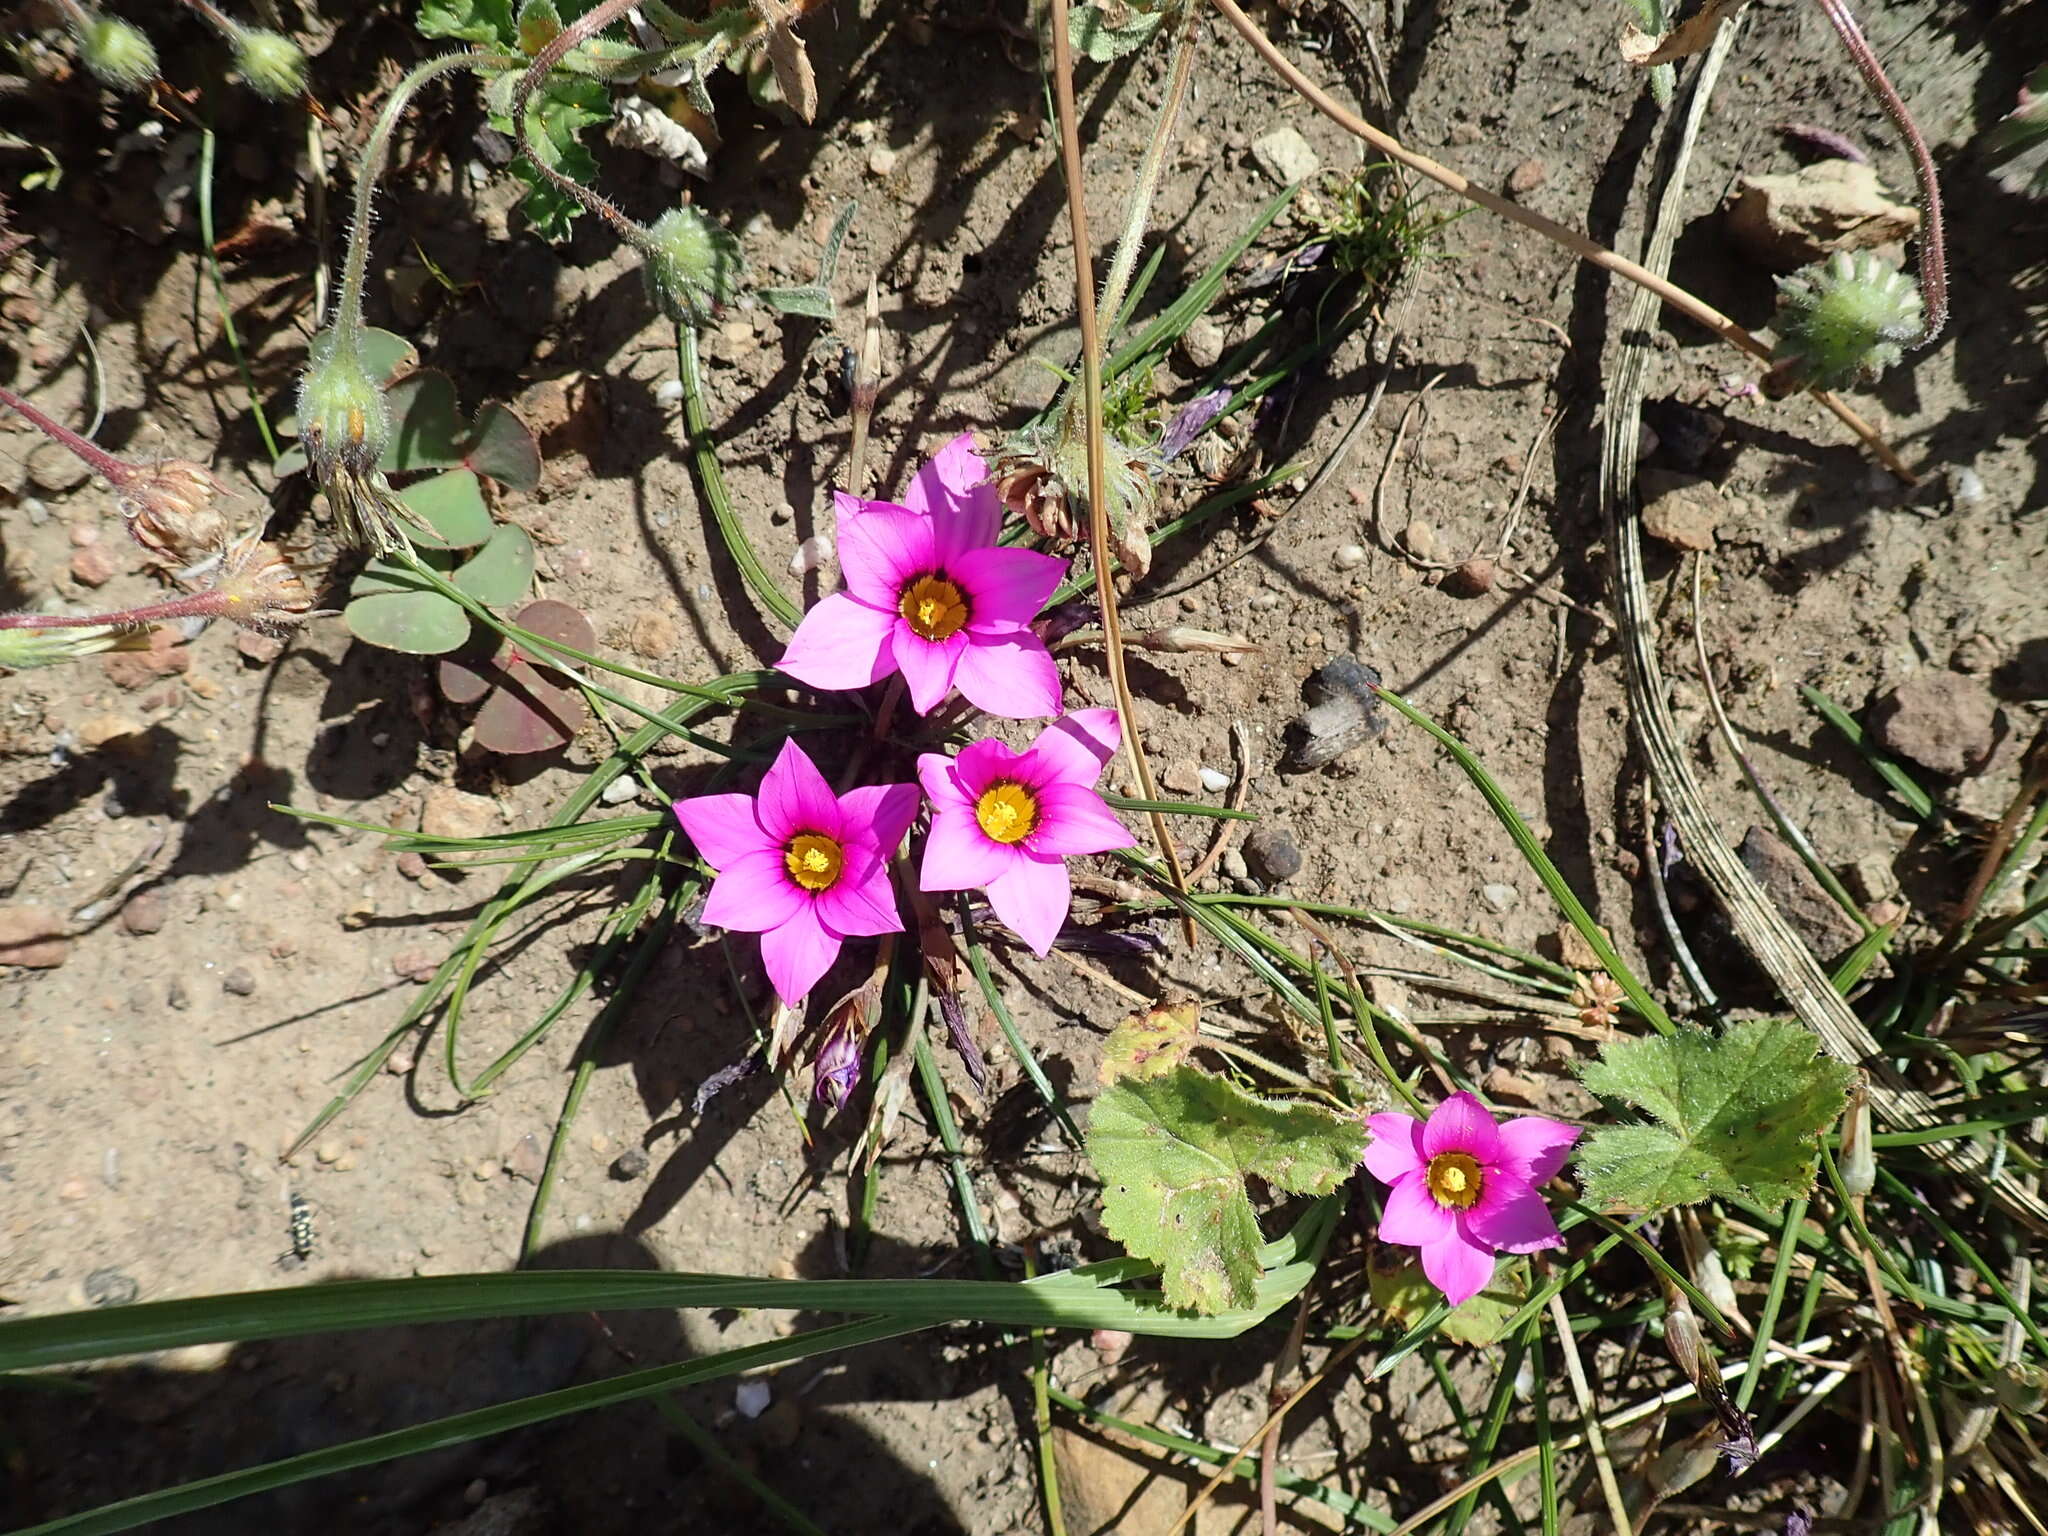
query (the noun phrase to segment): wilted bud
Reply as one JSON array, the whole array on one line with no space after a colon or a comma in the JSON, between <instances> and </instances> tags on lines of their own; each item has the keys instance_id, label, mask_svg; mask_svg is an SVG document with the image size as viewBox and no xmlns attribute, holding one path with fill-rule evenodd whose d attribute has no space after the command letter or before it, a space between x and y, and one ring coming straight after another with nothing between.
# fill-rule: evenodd
<instances>
[{"instance_id":1,"label":"wilted bud","mask_svg":"<svg viewBox=\"0 0 2048 1536\"><path fill-rule=\"evenodd\" d=\"M1259 647L1240 636L1222 634L1186 625L1173 625L1145 632L1133 638L1133 643L1145 649L1169 653L1227 654L1256 652Z\"/></svg>"},{"instance_id":2,"label":"wilted bud","mask_svg":"<svg viewBox=\"0 0 2048 1536\"><path fill-rule=\"evenodd\" d=\"M1078 541L1079 531L1065 485L1042 464L1020 456L998 459L993 484L1005 509L1023 518L1038 535L1057 545Z\"/></svg>"},{"instance_id":3,"label":"wilted bud","mask_svg":"<svg viewBox=\"0 0 2048 1536\"><path fill-rule=\"evenodd\" d=\"M389 438L389 412L384 393L363 362L357 336L330 329L313 338L309 362L300 382L299 409L301 437L318 478L325 484L343 472L359 480L372 475Z\"/></svg>"},{"instance_id":4,"label":"wilted bud","mask_svg":"<svg viewBox=\"0 0 2048 1536\"><path fill-rule=\"evenodd\" d=\"M814 1080L813 1093L815 1099L836 1110L858 1085L862 1061L861 1054L865 1030L854 1023L852 1009L841 1009L828 1022L825 1036L813 1061Z\"/></svg>"},{"instance_id":5,"label":"wilted bud","mask_svg":"<svg viewBox=\"0 0 2048 1536\"><path fill-rule=\"evenodd\" d=\"M648 232L652 244L642 249L647 261L644 270L650 296L665 316L675 323L701 327L738 296L743 278L743 261L738 241L728 230L689 204L666 212Z\"/></svg>"},{"instance_id":6,"label":"wilted bud","mask_svg":"<svg viewBox=\"0 0 2048 1536\"><path fill-rule=\"evenodd\" d=\"M245 83L259 95L271 100L286 100L302 96L305 91L305 54L292 39L279 32L258 28L242 28L235 39L236 68Z\"/></svg>"},{"instance_id":7,"label":"wilted bud","mask_svg":"<svg viewBox=\"0 0 2048 1536\"><path fill-rule=\"evenodd\" d=\"M96 78L116 90L140 89L158 76L158 59L152 43L144 31L121 19L104 16L91 16L73 28L80 59Z\"/></svg>"},{"instance_id":8,"label":"wilted bud","mask_svg":"<svg viewBox=\"0 0 2048 1536\"><path fill-rule=\"evenodd\" d=\"M1851 1199L1859 1202L1868 1196L1875 1184L1876 1160L1871 1137L1872 1131L1867 1079L1860 1073L1853 1087L1843 1121L1839 1169L1844 1189Z\"/></svg>"},{"instance_id":9,"label":"wilted bud","mask_svg":"<svg viewBox=\"0 0 2048 1536\"><path fill-rule=\"evenodd\" d=\"M140 467L117 487L116 504L134 541L172 566L188 567L219 553L229 541L230 523L215 503L228 489L204 467L190 461L169 460Z\"/></svg>"}]
</instances>

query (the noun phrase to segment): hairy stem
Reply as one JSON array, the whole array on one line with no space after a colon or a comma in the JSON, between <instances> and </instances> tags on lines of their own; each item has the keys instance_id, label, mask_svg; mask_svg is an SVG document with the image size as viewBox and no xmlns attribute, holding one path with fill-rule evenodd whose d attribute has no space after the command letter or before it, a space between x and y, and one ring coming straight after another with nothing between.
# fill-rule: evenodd
<instances>
[{"instance_id":1,"label":"hairy stem","mask_svg":"<svg viewBox=\"0 0 2048 1536\"><path fill-rule=\"evenodd\" d=\"M1929 148L1908 108L1895 89L1844 0L1816 0L1823 13L1834 28L1870 91L1910 147L1924 222L1918 236L1918 261L1924 312L1923 330L1912 345L1925 347L1944 330L1949 310L1945 250L1945 227L1940 188Z\"/></svg>"},{"instance_id":2,"label":"hairy stem","mask_svg":"<svg viewBox=\"0 0 2048 1536\"><path fill-rule=\"evenodd\" d=\"M57 422L21 396L0 386L0 402L19 414L38 430L73 453L95 473L119 490L143 472L140 467L118 458L81 435Z\"/></svg>"},{"instance_id":3,"label":"hairy stem","mask_svg":"<svg viewBox=\"0 0 2048 1536\"><path fill-rule=\"evenodd\" d=\"M600 194L553 169L531 150L526 111L535 88L571 50L598 34L632 7L636 0L603 0L597 5L558 32L534 57L518 81L511 103L511 114L518 151L551 185L609 224L624 240L647 255L656 250L647 231Z\"/></svg>"},{"instance_id":4,"label":"hairy stem","mask_svg":"<svg viewBox=\"0 0 2048 1536\"><path fill-rule=\"evenodd\" d=\"M220 591L208 590L133 608L104 613L77 615L31 613L0 613L0 630L45 630L91 628L135 628L193 618L218 618L226 616L230 605L227 596Z\"/></svg>"},{"instance_id":5,"label":"hairy stem","mask_svg":"<svg viewBox=\"0 0 2048 1536\"><path fill-rule=\"evenodd\" d=\"M1463 198L1551 240L1583 260L1637 284L1739 350L1768 363L1771 349L1732 319L1677 285L1597 243L1581 232L1525 208L1432 159L1411 150L1338 103L1301 73L1233 0L1211 0L1227 21L1299 95L1337 124L1401 164ZM1874 427L1830 391L1813 391L1814 397L1863 440L1890 471L1909 484L1918 484L1916 477Z\"/></svg>"},{"instance_id":6,"label":"hairy stem","mask_svg":"<svg viewBox=\"0 0 2048 1536\"><path fill-rule=\"evenodd\" d=\"M1067 188L1076 277L1077 322L1081 333L1081 365L1089 488L1089 528L1091 555L1104 634L1107 664L1122 729L1122 743L1144 799L1159 798L1144 752L1128 684L1109 539L1100 342L1093 288L1083 172L1074 93L1071 46L1068 31L1068 0L1052 0L1051 32L1055 94ZM1149 816L1176 893L1187 894L1185 872L1162 815L1154 810ZM1190 947L1195 941L1193 917L1183 916L1183 933Z\"/></svg>"}]
</instances>

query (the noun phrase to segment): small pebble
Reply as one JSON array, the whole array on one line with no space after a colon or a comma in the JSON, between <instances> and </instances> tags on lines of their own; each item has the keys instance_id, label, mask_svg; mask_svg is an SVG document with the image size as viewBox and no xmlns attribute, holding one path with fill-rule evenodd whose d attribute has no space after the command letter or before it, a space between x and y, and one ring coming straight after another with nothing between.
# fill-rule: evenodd
<instances>
[{"instance_id":1,"label":"small pebble","mask_svg":"<svg viewBox=\"0 0 2048 1536\"><path fill-rule=\"evenodd\" d=\"M684 396L684 386L679 378L672 378L663 381L656 391L657 403L667 406L679 403Z\"/></svg>"},{"instance_id":2,"label":"small pebble","mask_svg":"<svg viewBox=\"0 0 2048 1536\"><path fill-rule=\"evenodd\" d=\"M421 879L429 872L427 863L423 855L414 850L399 854L395 862L397 872L406 879L416 881Z\"/></svg>"},{"instance_id":3,"label":"small pebble","mask_svg":"<svg viewBox=\"0 0 2048 1536\"><path fill-rule=\"evenodd\" d=\"M630 776L623 774L609 782L599 794L603 803L609 805L618 805L636 800L640 792L640 786L637 780Z\"/></svg>"},{"instance_id":4,"label":"small pebble","mask_svg":"<svg viewBox=\"0 0 2048 1536\"><path fill-rule=\"evenodd\" d=\"M741 1415L750 1420L757 1419L768 1409L773 1399L772 1386L767 1380L758 1378L747 1378L736 1384L734 1395L734 1406Z\"/></svg>"},{"instance_id":5,"label":"small pebble","mask_svg":"<svg viewBox=\"0 0 2048 1536\"><path fill-rule=\"evenodd\" d=\"M1407 524L1401 535L1402 546L1415 558L1424 562L1440 564L1444 559L1441 541L1432 524L1418 519Z\"/></svg>"},{"instance_id":6,"label":"small pebble","mask_svg":"<svg viewBox=\"0 0 2048 1536\"><path fill-rule=\"evenodd\" d=\"M95 545L76 550L70 561L70 572L74 580L89 588L98 588L112 579L117 572L113 560L103 548Z\"/></svg>"},{"instance_id":7,"label":"small pebble","mask_svg":"<svg viewBox=\"0 0 2048 1536\"><path fill-rule=\"evenodd\" d=\"M397 954L392 961L392 968L395 975L403 980L422 984L431 979L439 967L433 952L423 949L408 949Z\"/></svg>"},{"instance_id":8,"label":"small pebble","mask_svg":"<svg viewBox=\"0 0 2048 1536\"><path fill-rule=\"evenodd\" d=\"M1203 790L1212 793L1218 793L1228 788L1231 781L1229 775L1222 772L1205 766L1199 770L1199 779Z\"/></svg>"},{"instance_id":9,"label":"small pebble","mask_svg":"<svg viewBox=\"0 0 2048 1536\"><path fill-rule=\"evenodd\" d=\"M1348 543L1339 547L1333 558L1333 562L1339 570L1351 570L1363 565L1367 558L1367 551L1360 544Z\"/></svg>"},{"instance_id":10,"label":"small pebble","mask_svg":"<svg viewBox=\"0 0 2048 1536\"><path fill-rule=\"evenodd\" d=\"M788 567L791 576L802 576L818 569L832 558L833 550L832 539L827 535L817 534L802 541L792 555Z\"/></svg>"},{"instance_id":11,"label":"small pebble","mask_svg":"<svg viewBox=\"0 0 2048 1536\"><path fill-rule=\"evenodd\" d=\"M1270 612L1280 605L1280 596L1272 591L1261 590L1253 594L1247 601L1247 605L1251 610L1259 612Z\"/></svg>"},{"instance_id":12,"label":"small pebble","mask_svg":"<svg viewBox=\"0 0 2048 1536\"><path fill-rule=\"evenodd\" d=\"M191 994L182 979L173 977L169 982L166 989L166 1003L170 1008L180 1011L188 1009L191 1004Z\"/></svg>"},{"instance_id":13,"label":"small pebble","mask_svg":"<svg viewBox=\"0 0 2048 1536\"><path fill-rule=\"evenodd\" d=\"M59 1199L68 1202L79 1202L88 1198L90 1191L85 1179L78 1177L68 1179L59 1187L58 1194Z\"/></svg>"},{"instance_id":14,"label":"small pebble","mask_svg":"<svg viewBox=\"0 0 2048 1536\"><path fill-rule=\"evenodd\" d=\"M622 1182L629 1182L644 1176L648 1169L650 1160L646 1151L638 1146L631 1146L624 1150L610 1165L610 1173L613 1178Z\"/></svg>"},{"instance_id":15,"label":"small pebble","mask_svg":"<svg viewBox=\"0 0 2048 1536\"><path fill-rule=\"evenodd\" d=\"M1531 157L1517 164L1510 173L1507 182L1507 191L1511 196L1520 197L1540 187L1547 178L1547 167L1541 158Z\"/></svg>"},{"instance_id":16,"label":"small pebble","mask_svg":"<svg viewBox=\"0 0 2048 1536\"><path fill-rule=\"evenodd\" d=\"M1977 503L1985 497L1985 486L1982 477L1974 470L1966 466L1953 466L1949 473L1950 498L1953 505L1959 508Z\"/></svg>"},{"instance_id":17,"label":"small pebble","mask_svg":"<svg viewBox=\"0 0 2048 1536\"><path fill-rule=\"evenodd\" d=\"M345 1146L339 1141L330 1139L320 1142L315 1151L316 1160L322 1164L331 1165L337 1162L345 1153Z\"/></svg>"},{"instance_id":18,"label":"small pebble","mask_svg":"<svg viewBox=\"0 0 2048 1536\"><path fill-rule=\"evenodd\" d=\"M85 1278L83 1285L84 1296L92 1305L102 1307L126 1305L135 1302L139 1293L139 1287L134 1279L118 1268L106 1267L93 1270Z\"/></svg>"},{"instance_id":19,"label":"small pebble","mask_svg":"<svg viewBox=\"0 0 2048 1536\"><path fill-rule=\"evenodd\" d=\"M1220 867L1224 875L1233 881L1249 880L1249 868L1242 852L1234 847L1224 853L1220 861Z\"/></svg>"},{"instance_id":20,"label":"small pebble","mask_svg":"<svg viewBox=\"0 0 2048 1536\"><path fill-rule=\"evenodd\" d=\"M1445 575L1441 585L1443 591L1455 597L1471 598L1483 595L1493 588L1495 577L1494 561L1481 557L1475 557L1460 564Z\"/></svg>"},{"instance_id":21,"label":"small pebble","mask_svg":"<svg viewBox=\"0 0 2048 1536\"><path fill-rule=\"evenodd\" d=\"M869 152L866 158L866 166L869 174L879 179L888 177L894 170L898 161L898 153L885 145L876 144Z\"/></svg>"},{"instance_id":22,"label":"small pebble","mask_svg":"<svg viewBox=\"0 0 2048 1536\"><path fill-rule=\"evenodd\" d=\"M502 1171L501 1166L495 1159L483 1159L472 1168L472 1177L480 1183L487 1183L497 1178Z\"/></svg>"},{"instance_id":23,"label":"small pebble","mask_svg":"<svg viewBox=\"0 0 2048 1536\"><path fill-rule=\"evenodd\" d=\"M168 903L161 890L147 889L132 895L122 907L120 925L124 932L137 936L151 935L161 931L168 921Z\"/></svg>"},{"instance_id":24,"label":"small pebble","mask_svg":"<svg viewBox=\"0 0 2048 1536\"><path fill-rule=\"evenodd\" d=\"M787 501L781 501L770 512L771 521L777 525L786 524L794 520L795 512L794 505Z\"/></svg>"},{"instance_id":25,"label":"small pebble","mask_svg":"<svg viewBox=\"0 0 2048 1536\"><path fill-rule=\"evenodd\" d=\"M255 977L247 967L237 966L227 972L222 979L222 989L230 995L245 997L253 995L257 986Z\"/></svg>"},{"instance_id":26,"label":"small pebble","mask_svg":"<svg viewBox=\"0 0 2048 1536\"><path fill-rule=\"evenodd\" d=\"M1502 883L1489 883L1482 887L1481 895L1486 904L1496 912L1505 913L1519 903L1519 893L1513 886Z\"/></svg>"},{"instance_id":27,"label":"small pebble","mask_svg":"<svg viewBox=\"0 0 2048 1536\"><path fill-rule=\"evenodd\" d=\"M1277 822L1265 821L1255 826L1245 839L1243 851L1245 861L1253 875L1270 885L1280 884L1298 874L1303 866L1303 855L1284 826Z\"/></svg>"}]
</instances>

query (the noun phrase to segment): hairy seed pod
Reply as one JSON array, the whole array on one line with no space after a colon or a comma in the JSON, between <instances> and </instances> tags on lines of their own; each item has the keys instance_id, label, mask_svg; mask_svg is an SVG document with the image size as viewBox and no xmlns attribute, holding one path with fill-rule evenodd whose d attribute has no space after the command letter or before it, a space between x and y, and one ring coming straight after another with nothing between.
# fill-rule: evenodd
<instances>
[{"instance_id":1,"label":"hairy seed pod","mask_svg":"<svg viewBox=\"0 0 2048 1536\"><path fill-rule=\"evenodd\" d=\"M203 466L185 460L169 460L142 467L117 488L116 503L134 541L172 566L189 566L220 552L232 533L228 519L216 504L227 488Z\"/></svg>"},{"instance_id":2,"label":"hairy seed pod","mask_svg":"<svg viewBox=\"0 0 2048 1536\"><path fill-rule=\"evenodd\" d=\"M239 626L265 634L280 635L287 632L314 608L314 595L277 546L252 535L240 541L227 552L217 589L227 603L222 616Z\"/></svg>"},{"instance_id":3,"label":"hairy seed pod","mask_svg":"<svg viewBox=\"0 0 2048 1536\"><path fill-rule=\"evenodd\" d=\"M155 48L146 34L129 22L109 16L92 16L73 28L80 59L94 76L109 87L119 90L140 89L158 76L158 62Z\"/></svg>"},{"instance_id":4,"label":"hairy seed pod","mask_svg":"<svg viewBox=\"0 0 2048 1536\"><path fill-rule=\"evenodd\" d=\"M1780 336L1773 351L1773 367L1763 382L1766 395L1780 399L1800 388L1835 390L1874 380L1901 358L1901 346L1920 337L1924 326L1923 298L1911 279L1867 252L1836 252L1829 260L1778 280L1779 300L1775 323Z\"/></svg>"},{"instance_id":5,"label":"hairy seed pod","mask_svg":"<svg viewBox=\"0 0 2048 1536\"><path fill-rule=\"evenodd\" d=\"M259 95L272 101L293 99L304 95L306 62L304 53L293 40L279 32L258 28L243 28L235 40L236 69L246 84Z\"/></svg>"},{"instance_id":6,"label":"hairy seed pod","mask_svg":"<svg viewBox=\"0 0 2048 1536\"><path fill-rule=\"evenodd\" d=\"M743 278L743 259L737 239L722 226L690 205L682 205L666 213L648 230L653 247L645 251L645 276L650 296L665 316L675 323L702 326L739 295Z\"/></svg>"},{"instance_id":7,"label":"hairy seed pod","mask_svg":"<svg viewBox=\"0 0 2048 1536\"><path fill-rule=\"evenodd\" d=\"M373 473L389 437L389 415L384 393L364 364L356 336L344 339L332 328L313 338L309 363L300 381L299 410L302 439L314 470L323 485L332 482L340 471L361 479Z\"/></svg>"}]
</instances>

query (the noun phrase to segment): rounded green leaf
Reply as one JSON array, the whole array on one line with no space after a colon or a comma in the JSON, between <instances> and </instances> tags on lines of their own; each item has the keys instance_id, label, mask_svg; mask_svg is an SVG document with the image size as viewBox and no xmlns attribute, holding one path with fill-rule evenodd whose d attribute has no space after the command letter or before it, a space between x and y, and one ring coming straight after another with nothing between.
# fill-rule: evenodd
<instances>
[{"instance_id":1,"label":"rounded green leaf","mask_svg":"<svg viewBox=\"0 0 2048 1536\"><path fill-rule=\"evenodd\" d=\"M535 567L535 549L530 537L522 528L508 524L499 526L478 554L456 571L452 578L454 584L479 601L491 607L506 607L521 600L530 585Z\"/></svg>"},{"instance_id":2,"label":"rounded green leaf","mask_svg":"<svg viewBox=\"0 0 2048 1536\"><path fill-rule=\"evenodd\" d=\"M354 598L344 609L343 617L352 634L367 643L407 654L438 655L460 648L471 636L470 616L453 601L429 590L375 592Z\"/></svg>"},{"instance_id":3,"label":"rounded green leaf","mask_svg":"<svg viewBox=\"0 0 2048 1536\"><path fill-rule=\"evenodd\" d=\"M399 491L397 495L423 533L419 543L449 548L472 548L492 538L493 524L476 476L465 468L447 471Z\"/></svg>"},{"instance_id":4,"label":"rounded green leaf","mask_svg":"<svg viewBox=\"0 0 2048 1536\"><path fill-rule=\"evenodd\" d=\"M379 465L387 472L445 468L462 464L465 433L455 387L446 374L429 368L412 374L390 386L386 394L393 426L390 440Z\"/></svg>"}]
</instances>

